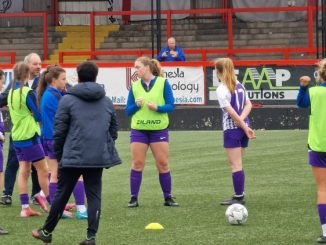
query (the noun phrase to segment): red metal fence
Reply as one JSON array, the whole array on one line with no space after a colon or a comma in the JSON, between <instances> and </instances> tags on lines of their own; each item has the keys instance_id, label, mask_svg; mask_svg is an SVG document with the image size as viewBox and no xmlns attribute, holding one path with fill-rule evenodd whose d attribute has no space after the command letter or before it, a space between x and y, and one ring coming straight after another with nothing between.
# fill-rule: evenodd
<instances>
[{"instance_id":1,"label":"red metal fence","mask_svg":"<svg viewBox=\"0 0 326 245\"><path fill-rule=\"evenodd\" d=\"M167 38L173 34L173 28L172 17L176 14L212 14L221 15L226 22L228 47L224 49L207 49L203 48L199 49L185 49L185 53L201 54L201 61L204 65L207 60L206 55L214 53L224 54L227 56L231 56L238 53L281 53L285 56L283 60L250 61L251 60L237 61L235 63L243 63L268 64L272 62L275 64L311 64L317 61L304 59L300 60L292 60L288 57L290 53L304 53L313 54L317 51L314 45L314 19L316 7L312 4L309 4L305 7L280 7L258 8L233 8L211 9L170 10L162 10L160 15L165 15L167 24L166 33ZM307 20L307 46L303 47L281 48L234 48L233 43L233 15L236 13L245 12L249 13L266 12L281 12L279 11L294 12L306 12ZM86 14L90 16L90 50L87 52L60 52L59 57L59 63L64 64L64 56L79 55L91 55L93 59L97 55L105 55L122 54L139 56L145 54L151 54L152 50L96 50L95 45L95 16L117 16L146 15L151 15L150 11L123 11L79 12L64 12L58 11L57 5L53 5L55 6L51 12L53 21L57 21L57 14ZM44 60L48 58L48 33L47 35L48 25L47 20L48 14L44 12L45 13L22 13L0 14L0 17L42 17L43 33L43 47L44 51L43 56ZM116 62L107 63L107 65L115 66ZM11 63L15 63L15 59L11 59ZM0 53L0 57L4 55Z\"/></svg>"},{"instance_id":2,"label":"red metal fence","mask_svg":"<svg viewBox=\"0 0 326 245\"><path fill-rule=\"evenodd\" d=\"M162 10L160 14L166 16L167 29L166 27L166 36L168 37L172 36L173 27L172 22L172 16L178 14L219 14L226 17L226 26L228 33L228 45L227 49L229 54L234 54L233 41L233 17L234 13L238 13L245 12L249 13L266 12L307 12L307 25L308 41L307 39L308 47L299 47L302 48L307 48L308 53L313 53L317 50L314 49L314 36L313 38L314 28L313 26L314 22L314 16L315 8L313 5L309 5L305 7L280 7L258 8L238 8L216 9L201 9L179 10ZM90 14L90 32L91 36L90 43L91 51L95 51L95 16L119 16L142 15L150 15L151 11L143 10L145 11L115 11L107 12L109 11L93 12L58 12L61 14ZM251 53L272 52L272 49L265 48L267 49L259 49L257 52L253 49L248 49ZM155 10L153 14L156 14Z\"/></svg>"}]
</instances>

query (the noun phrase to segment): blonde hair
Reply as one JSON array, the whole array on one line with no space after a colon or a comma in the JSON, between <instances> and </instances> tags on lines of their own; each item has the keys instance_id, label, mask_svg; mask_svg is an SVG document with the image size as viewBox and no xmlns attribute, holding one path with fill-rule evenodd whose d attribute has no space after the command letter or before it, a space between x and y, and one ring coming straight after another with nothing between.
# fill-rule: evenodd
<instances>
[{"instance_id":1,"label":"blonde hair","mask_svg":"<svg viewBox=\"0 0 326 245\"><path fill-rule=\"evenodd\" d=\"M155 76L157 76L164 77L163 72L163 71L160 64L158 60L154 59L150 59L149 57L143 56L138 58L135 60L141 63L145 66L149 66L151 73Z\"/></svg>"},{"instance_id":2,"label":"blonde hair","mask_svg":"<svg viewBox=\"0 0 326 245\"><path fill-rule=\"evenodd\" d=\"M28 80L29 76L29 67L26 63L22 62L19 62L15 64L13 68L14 79L12 80L11 87L11 104L13 101L13 91L15 90L15 86L16 82L19 82L20 84L20 92L19 90L20 98L20 109L22 101L21 100L22 90L25 85L25 82Z\"/></svg>"},{"instance_id":3,"label":"blonde hair","mask_svg":"<svg viewBox=\"0 0 326 245\"><path fill-rule=\"evenodd\" d=\"M40 56L36 53L32 53L28 54L28 55L24 57L24 63L29 64L30 63L32 58L35 57L39 58L41 60Z\"/></svg>"},{"instance_id":4,"label":"blonde hair","mask_svg":"<svg viewBox=\"0 0 326 245\"><path fill-rule=\"evenodd\" d=\"M230 91L232 94L235 90L236 86L236 78L234 70L234 66L232 60L229 58L219 58L214 61L214 65L216 70L217 75L221 80L227 87Z\"/></svg>"},{"instance_id":5,"label":"blonde hair","mask_svg":"<svg viewBox=\"0 0 326 245\"><path fill-rule=\"evenodd\" d=\"M323 59L319 61L318 64L318 79L316 79L320 82L326 81L326 59Z\"/></svg>"}]
</instances>

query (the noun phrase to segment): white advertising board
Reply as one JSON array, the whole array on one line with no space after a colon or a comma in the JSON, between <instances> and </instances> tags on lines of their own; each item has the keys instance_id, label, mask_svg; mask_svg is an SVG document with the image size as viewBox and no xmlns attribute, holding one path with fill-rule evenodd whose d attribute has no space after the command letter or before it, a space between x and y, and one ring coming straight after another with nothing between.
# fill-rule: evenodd
<instances>
[{"instance_id":1,"label":"white advertising board","mask_svg":"<svg viewBox=\"0 0 326 245\"><path fill-rule=\"evenodd\" d=\"M205 102L205 88L203 67L163 67L164 75L168 80L172 88L175 99L175 104L192 104L203 105ZM112 68L100 67L97 79L98 83L103 85L107 96L111 98L114 104L119 105L125 105L127 102L128 95L131 82L139 80L138 79L134 68ZM75 68L65 68L68 82L74 86L77 82L77 73ZM6 79L6 86L13 79L12 69L5 69Z\"/></svg>"}]
</instances>

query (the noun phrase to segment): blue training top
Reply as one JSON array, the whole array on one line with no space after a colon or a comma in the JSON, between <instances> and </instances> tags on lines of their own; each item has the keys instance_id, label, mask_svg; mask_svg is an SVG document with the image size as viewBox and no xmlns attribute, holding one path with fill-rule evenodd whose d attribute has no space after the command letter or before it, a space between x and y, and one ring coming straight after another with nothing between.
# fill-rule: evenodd
<instances>
[{"instance_id":1,"label":"blue training top","mask_svg":"<svg viewBox=\"0 0 326 245\"><path fill-rule=\"evenodd\" d=\"M302 108L306 108L310 107L310 100L308 86L300 86L299 92L297 96L296 102L298 107ZM326 88L326 82L322 82L320 85L321 86L325 86Z\"/></svg>"},{"instance_id":2,"label":"blue training top","mask_svg":"<svg viewBox=\"0 0 326 245\"><path fill-rule=\"evenodd\" d=\"M59 101L64 94L64 92L57 89L51 86L47 86L47 87L42 96L40 104L40 108L42 121L41 132L43 139L48 140L53 140L54 124L55 115L58 108L59 102Z\"/></svg>"},{"instance_id":3,"label":"blue training top","mask_svg":"<svg viewBox=\"0 0 326 245\"><path fill-rule=\"evenodd\" d=\"M174 98L171 86L167 80L165 80L164 87L164 94L163 94L165 102L165 105L159 106L158 105L157 112L164 113L168 113L173 111L175 107L174 102ZM127 104L125 110L128 116L132 116L135 113L141 108L136 105L136 104L132 89L132 86L129 91L127 102ZM143 88L147 91L149 91L154 85L157 77L154 78L154 79L150 81L148 88L147 87L146 83L143 81L141 81Z\"/></svg>"}]
</instances>

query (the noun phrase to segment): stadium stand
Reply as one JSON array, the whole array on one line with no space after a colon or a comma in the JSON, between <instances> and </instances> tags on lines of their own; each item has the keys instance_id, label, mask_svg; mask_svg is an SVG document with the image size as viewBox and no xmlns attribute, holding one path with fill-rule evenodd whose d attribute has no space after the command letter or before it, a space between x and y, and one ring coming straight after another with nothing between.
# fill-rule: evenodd
<instances>
[{"instance_id":1,"label":"stadium stand","mask_svg":"<svg viewBox=\"0 0 326 245\"><path fill-rule=\"evenodd\" d=\"M0 44L0 50L8 52L16 52L16 61L22 60L28 53L35 52L43 56L43 34L42 27L34 26L28 27L4 27L0 28L0 37L1 35ZM48 27L48 46L49 52L52 52L57 46L65 35L65 33L55 31L55 27ZM8 57L4 57L0 56L0 63L9 63Z\"/></svg>"},{"instance_id":2,"label":"stadium stand","mask_svg":"<svg viewBox=\"0 0 326 245\"><path fill-rule=\"evenodd\" d=\"M303 47L307 47L307 32L298 32L297 29L306 29L306 21L254 23L235 21L233 26L234 36L234 48L279 47L277 48ZM187 54L187 49L214 48L227 48L228 43L226 26L221 19L209 19L205 20L184 19L184 20L173 20L173 36L177 39L180 46L186 48L185 52L188 60L200 60L200 54ZM96 27L96 47L98 50L135 49L151 49L151 26L149 22L135 22L125 25L105 25ZM49 59L46 63L54 63L58 62L58 51L78 51L89 50L89 26L59 26L48 28L48 37ZM16 52L16 60L20 60L27 54L33 51L43 55L43 47L42 28L35 26L32 27L20 27L0 28L0 50L11 51ZM269 53L271 54L258 53L244 54L238 53L233 57L240 60L255 59L280 59L284 56L280 53ZM136 57L133 55L125 55L117 56L99 55L96 60L103 61L131 61ZM85 56L77 57L73 56L64 58L68 61L80 61L89 59L89 56ZM312 58L308 54L302 53L294 53L291 58ZM162 24L162 43L166 42L166 25ZM0 63L8 62L8 58L0 57ZM209 54L208 58L216 58L217 54ZM78 43L75 42L78 36Z\"/></svg>"},{"instance_id":3,"label":"stadium stand","mask_svg":"<svg viewBox=\"0 0 326 245\"><path fill-rule=\"evenodd\" d=\"M292 127L290 116L298 114L292 112L295 102L293 95L297 85L292 81L306 69L313 73L313 66L321 52L326 39L321 34L321 27L316 35L316 9L312 1L302 0L303 5L299 5L299 1L290 7L281 0L277 6L267 6L239 9L228 6L216 6L212 3L232 1L215 1L193 0L191 2L201 3L182 8L171 8L163 11L166 16L161 20L161 46L165 45L168 36L174 36L179 44L184 50L188 60L182 64L174 63L169 65L174 72L187 71L187 80L175 79L175 89L181 96L185 96L179 84L185 85L194 69L186 69L190 67L198 67L205 78L192 82L201 87L200 101L196 105L193 101L179 102L177 116L179 117L171 127L185 129L218 127L219 123L202 123L207 120L216 121L216 101L212 95L216 85L210 61L219 57L230 57L235 61L235 65L241 68L240 78L246 77L250 93L259 111L254 121L262 128L283 128ZM44 66L49 63L60 63L64 67L71 68L81 61L88 59L95 60L100 67L119 67L126 77L122 83L127 84L120 90L128 89L129 80L133 78L132 62L140 55L152 55L152 28L156 39L156 22L153 29L149 20L132 19L143 13L113 8L113 12L107 12L107 7L101 7L104 1L99 1L99 9L77 8L79 1L46 0L38 7L33 0L24 0L24 14L31 14L31 17L16 18L12 15L0 14L0 64L7 64L3 68L10 69L13 63L8 55L4 58L1 53L11 51L17 54L16 61L22 60L25 55L33 51L39 53L44 61ZM276 125L269 125L261 116L262 111L273 114L273 121L281 122ZM196 121L188 121L181 126L190 109L196 111ZM298 112L299 118L297 127L305 127L306 119L304 113ZM44 44L43 26L47 27L48 40L47 45ZM21 20L20 25L24 22L28 27L15 27L13 20ZM268 111L276 106L284 106L284 112ZM78 57L70 56L72 51L86 51ZM65 4L65 9L56 6L46 9L52 3ZM128 124L120 110L123 128L128 128ZM279 115L289 115L284 122L275 118ZM115 98L124 98L122 93L115 91ZM177 19L173 18L178 14L188 16ZM42 12L41 16L32 19L33 15ZM159 46L154 38L154 49ZM254 20L245 20L254 16L258 18ZM319 45L315 37L319 34ZM267 16L266 21L258 19ZM10 18L10 27L6 17ZM277 98L269 97L276 94ZM171 18L166 20L168 14ZM267 73L268 79L264 80ZM295 13L299 14L298 19ZM276 85L277 90L273 91ZM144 12L149 13L148 9Z\"/></svg>"},{"instance_id":4,"label":"stadium stand","mask_svg":"<svg viewBox=\"0 0 326 245\"><path fill-rule=\"evenodd\" d=\"M233 35L234 44L234 48L279 47L287 48L294 47L307 47L307 32L297 32L298 29L305 29L307 25L305 21L254 23L248 23L235 21L233 27L234 37ZM172 34L178 41L178 45L184 48L187 55L187 60L200 60L200 54L187 54L187 49L216 48L227 48L228 44L227 30L225 25L220 18L214 19L198 20L192 19L174 20L172 26ZM105 39L98 50L121 49L151 49L151 27L150 22L135 22L128 25L122 25L119 31L113 33ZM243 54L239 53L234 56L235 59L279 59L284 57L279 53L273 53L267 54L261 53ZM130 61L134 59L134 56L102 56L98 55L97 59L103 61L113 61L117 60L122 61ZM166 43L166 24L162 24L162 43ZM310 57L305 54L294 54L292 58L303 58ZM208 59L216 58L218 54L209 54Z\"/></svg>"},{"instance_id":5,"label":"stadium stand","mask_svg":"<svg viewBox=\"0 0 326 245\"><path fill-rule=\"evenodd\" d=\"M248 23L236 23L234 26L234 48L254 48L258 46L271 47L280 47L287 48L295 46L304 47L307 45L307 32L297 32L298 28L302 29L306 27L306 23L302 21L296 22ZM179 44L186 49L197 48L227 48L227 36L225 25L219 20L212 20L208 23L197 23L192 20L180 20L174 22L173 29L173 34L177 39ZM123 25L118 32L118 25L98 26L96 33L96 49L101 50L124 49L151 49L150 23L137 23L129 25ZM76 51L89 50L89 28L85 26L61 26L54 28L50 28L48 33L49 39L49 53L50 55L48 63L54 63L58 61L58 51ZM9 33L7 28L0 28L0 33L3 38L0 41L0 50L15 51L19 60L32 51L43 54L42 33L41 28L35 27L26 28L22 27L11 28ZM242 54L240 53L235 55L234 59L279 59L284 56L281 54L265 54L261 53L249 54ZM100 55L96 58L101 61L131 61L136 57L132 56L102 56ZM71 56L66 61L80 61L88 59L90 56L78 57ZM187 54L188 60L200 60L200 54ZM292 58L310 58L305 54L294 54ZM216 58L216 54L211 54L207 58ZM166 36L162 35L162 43L166 41ZM75 37L78 37L79 42L75 43ZM0 58L1 62L5 61L5 58ZM163 26L163 31L167 27Z\"/></svg>"},{"instance_id":6,"label":"stadium stand","mask_svg":"<svg viewBox=\"0 0 326 245\"><path fill-rule=\"evenodd\" d=\"M90 49L90 32L88 26L58 26L54 28L57 33L61 33L64 37L57 45L56 49L50 54L49 60L45 61L48 63L58 63L58 51L81 51ZM104 39L108 37L110 33L118 30L120 26L116 25L101 25L96 27L95 36L95 47L99 48ZM66 58L66 62L78 62L89 59L91 56L70 56ZM78 38L78 42L76 44L76 38Z\"/></svg>"},{"instance_id":7,"label":"stadium stand","mask_svg":"<svg viewBox=\"0 0 326 245\"><path fill-rule=\"evenodd\" d=\"M301 18L294 21L274 21L264 22L260 21L246 22L235 14L232 21L233 37L232 44L233 48L304 48L308 46L307 18ZM187 56L187 61L198 61L202 58L200 53L189 52L188 49L228 49L228 23L222 14L212 14L206 17L205 12L197 15L190 14L188 18L182 19L172 19L172 26L171 35L176 38L178 45L184 48ZM120 49L127 50L151 49L151 26L150 21L127 21L120 20L114 24L103 24L104 16L97 16L96 19L102 18L101 24L95 20L95 49L99 51L103 50L107 51ZM53 27L50 20L48 28L48 55L45 59L46 63L57 63L59 51L84 51L91 50L89 24L70 26L67 21L76 16L69 14L70 18L66 18L63 25ZM20 59L32 50L42 55L43 51L42 42L42 27L11 27L0 27L1 41L1 51L12 51L17 53L16 61ZM207 54L207 60L221 56L229 55L236 60L246 60L283 59L285 54L280 51L266 53L265 52L238 52L234 54L224 53L218 54ZM91 58L102 62L113 61L133 61L136 55L99 55ZM312 53L298 52L292 52L287 59L309 59L314 58ZM162 35L161 40L163 46L167 39L167 21L163 19L161 29ZM84 55L79 57L65 57L66 62L79 62L91 57ZM76 15L88 20L89 10ZM8 58L0 57L0 63L7 62ZM5 17L0 24L6 24ZM288 12L289 16L298 12ZM249 16L255 15L248 12Z\"/></svg>"}]
</instances>

